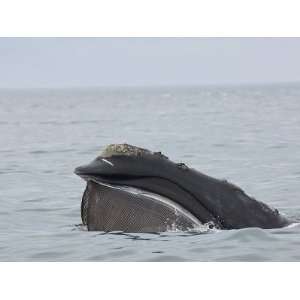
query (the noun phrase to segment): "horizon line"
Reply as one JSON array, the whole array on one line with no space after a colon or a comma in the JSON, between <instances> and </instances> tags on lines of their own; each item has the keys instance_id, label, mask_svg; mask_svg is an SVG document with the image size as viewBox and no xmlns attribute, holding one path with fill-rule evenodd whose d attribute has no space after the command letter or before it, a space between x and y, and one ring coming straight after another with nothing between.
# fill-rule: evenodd
<instances>
[{"instance_id":1,"label":"horizon line","mask_svg":"<svg viewBox=\"0 0 300 300\"><path fill-rule=\"evenodd\" d=\"M146 88L144 89L167 88L208 88L213 87L217 88L236 87L251 87L262 86L298 85L300 84L300 80L295 80L291 81L281 81L259 82L236 82L220 83L186 84L147 84L133 85L135 84L129 85L88 85L82 86L78 85L50 86L30 86L2 87L0 85L0 90L50 90L48 89L55 90L59 90L76 89L80 90L91 89L141 89Z\"/></svg>"}]
</instances>

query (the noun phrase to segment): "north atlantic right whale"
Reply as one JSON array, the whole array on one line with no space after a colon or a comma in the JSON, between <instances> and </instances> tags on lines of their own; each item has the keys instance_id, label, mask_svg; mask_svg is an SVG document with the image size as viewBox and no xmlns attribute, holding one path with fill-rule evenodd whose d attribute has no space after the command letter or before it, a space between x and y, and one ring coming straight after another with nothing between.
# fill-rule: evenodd
<instances>
[{"instance_id":1,"label":"north atlantic right whale","mask_svg":"<svg viewBox=\"0 0 300 300\"><path fill-rule=\"evenodd\" d=\"M240 188L224 180L220 180L204 174L181 163L175 163L159 152L152 152L146 149L126 144L111 144L98 157L89 164L76 168L75 173L87 181L87 186L82 198L81 213L83 224L87 225L88 230L138 232L158 232L175 229L184 230L194 229L204 224L220 229L238 229L247 227L276 228L288 225L292 222L278 211L248 195Z\"/></svg>"}]
</instances>

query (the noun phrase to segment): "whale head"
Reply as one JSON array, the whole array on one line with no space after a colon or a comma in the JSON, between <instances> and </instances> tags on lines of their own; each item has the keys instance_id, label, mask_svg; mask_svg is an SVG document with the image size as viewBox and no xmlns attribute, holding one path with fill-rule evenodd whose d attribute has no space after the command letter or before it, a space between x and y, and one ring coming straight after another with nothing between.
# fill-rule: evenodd
<instances>
[{"instance_id":1,"label":"whale head","mask_svg":"<svg viewBox=\"0 0 300 300\"><path fill-rule=\"evenodd\" d=\"M89 164L80 166L74 170L75 174L86 180L97 177L100 178L118 177L119 179L137 176L146 176L155 171L154 167L162 162L169 159L160 152L153 152L146 149L134 146L125 143L123 144L110 144L92 161Z\"/></svg>"},{"instance_id":2,"label":"whale head","mask_svg":"<svg viewBox=\"0 0 300 300\"><path fill-rule=\"evenodd\" d=\"M178 203L175 199L181 192L175 185L165 180L159 179L160 174L171 165L167 157L158 152L153 152L149 150L126 144L111 144L104 149L95 159L88 164L76 168L74 173L87 181L87 187L82 200L81 212L83 223L87 225L89 230L99 230L106 231L119 230L127 232L154 232L165 231L169 229L181 230L192 229L201 225L201 222L185 208Z\"/></svg>"}]
</instances>

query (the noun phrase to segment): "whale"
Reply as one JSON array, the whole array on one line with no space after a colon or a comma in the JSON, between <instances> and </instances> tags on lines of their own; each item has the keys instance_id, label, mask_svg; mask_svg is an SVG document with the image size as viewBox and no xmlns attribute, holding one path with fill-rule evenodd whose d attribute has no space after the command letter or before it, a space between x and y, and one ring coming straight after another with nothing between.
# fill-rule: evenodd
<instances>
[{"instance_id":1,"label":"whale","mask_svg":"<svg viewBox=\"0 0 300 300\"><path fill-rule=\"evenodd\" d=\"M246 194L240 187L225 180L214 178L192 168L183 163L176 163L160 152L155 152L136 146L124 143L122 144L110 144L92 161L88 164L77 167L74 172L87 182L86 188L83 194L81 204L81 218L83 223L89 231L101 231L108 232L112 231L133 232L162 232L170 230L177 230L181 231L192 230L203 227L221 229L239 229L249 227L256 227L267 229L283 227L288 225L292 222L277 210L260 201Z\"/></svg>"}]
</instances>

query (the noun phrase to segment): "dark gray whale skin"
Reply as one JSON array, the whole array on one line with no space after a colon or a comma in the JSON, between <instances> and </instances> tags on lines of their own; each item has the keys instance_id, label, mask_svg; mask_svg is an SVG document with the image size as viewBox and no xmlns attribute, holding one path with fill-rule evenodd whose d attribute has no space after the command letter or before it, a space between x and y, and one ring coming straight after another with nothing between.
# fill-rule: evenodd
<instances>
[{"instance_id":1,"label":"dark gray whale skin","mask_svg":"<svg viewBox=\"0 0 300 300\"><path fill-rule=\"evenodd\" d=\"M202 223L212 222L216 228L223 229L237 229L249 227L258 227L266 229L284 227L292 222L279 213L277 209L273 209L263 203L249 196L240 188L224 180L215 179L185 165L175 163L170 160L159 152L157 153L150 152L137 155L113 155L109 157L98 157L88 165L82 166L75 169L75 173L89 182L93 182L94 189L97 189L97 184L106 183L121 186L129 186L139 188L168 198L178 204L193 215ZM93 214L102 213L100 211ZM94 227L90 224L90 228Z\"/></svg>"}]
</instances>

